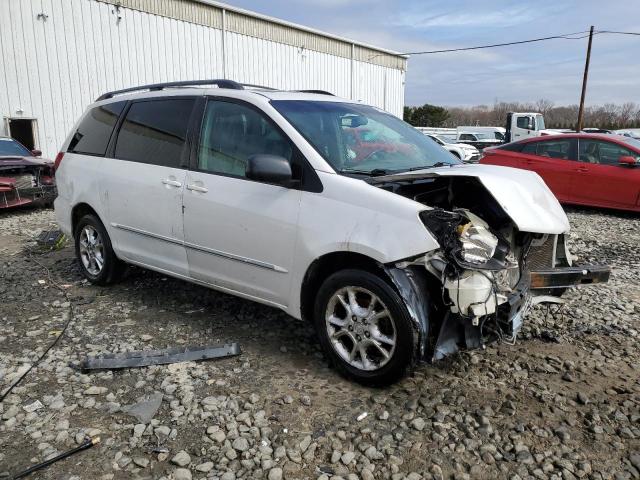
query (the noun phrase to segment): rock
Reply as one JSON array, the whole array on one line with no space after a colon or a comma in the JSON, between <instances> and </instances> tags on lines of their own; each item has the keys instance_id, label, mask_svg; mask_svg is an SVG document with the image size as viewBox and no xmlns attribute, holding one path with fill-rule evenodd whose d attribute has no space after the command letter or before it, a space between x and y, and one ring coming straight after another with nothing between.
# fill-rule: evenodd
<instances>
[{"instance_id":1,"label":"rock","mask_svg":"<svg viewBox=\"0 0 640 480\"><path fill-rule=\"evenodd\" d=\"M105 387L92 386L83 391L84 395L101 395L107 392L109 390Z\"/></svg>"},{"instance_id":2,"label":"rock","mask_svg":"<svg viewBox=\"0 0 640 480\"><path fill-rule=\"evenodd\" d=\"M419 418L415 418L411 423L411 426L415 429L419 431L421 431L425 428L426 424L425 420L423 418L417 417Z\"/></svg>"},{"instance_id":3,"label":"rock","mask_svg":"<svg viewBox=\"0 0 640 480\"><path fill-rule=\"evenodd\" d=\"M142 468L146 468L149 464L150 463L148 459L144 457L134 457L133 459L133 463L138 466Z\"/></svg>"},{"instance_id":4,"label":"rock","mask_svg":"<svg viewBox=\"0 0 640 480\"><path fill-rule=\"evenodd\" d=\"M278 467L273 467L269 472L268 476L268 480L282 480L283 476L283 472L282 468Z\"/></svg>"},{"instance_id":5,"label":"rock","mask_svg":"<svg viewBox=\"0 0 640 480\"><path fill-rule=\"evenodd\" d=\"M306 395L303 395L300 399L301 403L306 406L310 406L311 404L311 400L310 396Z\"/></svg>"},{"instance_id":6,"label":"rock","mask_svg":"<svg viewBox=\"0 0 640 480\"><path fill-rule=\"evenodd\" d=\"M348 465L353 461L355 457L355 453L351 451L347 451L342 454L340 458L343 464Z\"/></svg>"},{"instance_id":7,"label":"rock","mask_svg":"<svg viewBox=\"0 0 640 480\"><path fill-rule=\"evenodd\" d=\"M249 443L247 439L243 437L238 437L233 441L232 445L234 449L243 452L249 449Z\"/></svg>"},{"instance_id":8,"label":"rock","mask_svg":"<svg viewBox=\"0 0 640 480\"><path fill-rule=\"evenodd\" d=\"M191 471L185 468L177 468L173 473L173 479L176 480L191 480L192 476Z\"/></svg>"},{"instance_id":9,"label":"rock","mask_svg":"<svg viewBox=\"0 0 640 480\"><path fill-rule=\"evenodd\" d=\"M200 464L195 467L196 470L200 472L206 473L210 472L213 468L215 463L211 462L206 462Z\"/></svg>"},{"instance_id":10,"label":"rock","mask_svg":"<svg viewBox=\"0 0 640 480\"><path fill-rule=\"evenodd\" d=\"M185 467L191 463L191 458L189 454L185 451L181 449L171 460L171 462L181 467Z\"/></svg>"},{"instance_id":11,"label":"rock","mask_svg":"<svg viewBox=\"0 0 640 480\"><path fill-rule=\"evenodd\" d=\"M577 395L577 400L580 404L585 405L590 402L586 394L582 392L578 392Z\"/></svg>"}]
</instances>

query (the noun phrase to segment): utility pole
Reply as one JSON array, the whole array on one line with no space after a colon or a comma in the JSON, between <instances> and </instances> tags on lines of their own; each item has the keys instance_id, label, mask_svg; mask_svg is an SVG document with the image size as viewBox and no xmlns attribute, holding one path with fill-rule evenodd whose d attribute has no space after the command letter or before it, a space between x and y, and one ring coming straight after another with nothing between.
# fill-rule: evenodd
<instances>
[{"instance_id":1,"label":"utility pole","mask_svg":"<svg viewBox=\"0 0 640 480\"><path fill-rule=\"evenodd\" d=\"M591 26L589 36L587 52L583 80L581 97L578 116L578 120L576 130L578 133L582 131L583 125L583 121L584 107L586 92L588 74L590 59L594 29L594 26Z\"/></svg>"}]
</instances>

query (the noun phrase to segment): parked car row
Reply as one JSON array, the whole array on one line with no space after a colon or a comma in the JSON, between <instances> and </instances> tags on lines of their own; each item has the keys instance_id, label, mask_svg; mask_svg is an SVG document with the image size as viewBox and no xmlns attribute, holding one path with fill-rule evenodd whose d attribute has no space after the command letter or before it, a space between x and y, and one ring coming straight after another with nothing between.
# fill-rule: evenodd
<instances>
[{"instance_id":1,"label":"parked car row","mask_svg":"<svg viewBox=\"0 0 640 480\"><path fill-rule=\"evenodd\" d=\"M450 139L442 135L436 135L428 134L426 135L460 160L467 162L476 162L480 157L480 151L474 146L458 142Z\"/></svg>"}]
</instances>

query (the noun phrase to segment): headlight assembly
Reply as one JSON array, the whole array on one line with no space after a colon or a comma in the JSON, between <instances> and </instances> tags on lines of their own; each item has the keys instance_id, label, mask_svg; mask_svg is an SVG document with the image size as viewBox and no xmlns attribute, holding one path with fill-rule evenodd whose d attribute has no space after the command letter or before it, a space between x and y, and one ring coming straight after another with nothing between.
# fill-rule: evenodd
<instances>
[{"instance_id":1,"label":"headlight assembly","mask_svg":"<svg viewBox=\"0 0 640 480\"><path fill-rule=\"evenodd\" d=\"M471 223L466 224L458 227L459 239L461 243L462 247L460 255L465 261L474 264L483 264L490 260L494 256L498 242L498 238L494 235L485 227L481 225L475 225Z\"/></svg>"}]
</instances>

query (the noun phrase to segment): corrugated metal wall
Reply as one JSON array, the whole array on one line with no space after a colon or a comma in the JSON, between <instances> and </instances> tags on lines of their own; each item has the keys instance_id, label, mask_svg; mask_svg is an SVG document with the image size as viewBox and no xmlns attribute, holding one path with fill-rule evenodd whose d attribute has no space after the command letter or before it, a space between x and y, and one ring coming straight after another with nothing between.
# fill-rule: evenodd
<instances>
[{"instance_id":1,"label":"corrugated metal wall","mask_svg":"<svg viewBox=\"0 0 640 480\"><path fill-rule=\"evenodd\" d=\"M105 91L163 81L226 77L234 80L285 89L315 88L328 90L340 96L358 99L385 109L398 116L402 114L404 95L404 71L360 60L353 61L353 86L351 82L352 59L230 31L223 33L221 29L133 9L124 8L93 0L0 0L0 117L37 118L39 148L49 157L54 156L70 129L86 107ZM216 23L218 17L196 7L193 14ZM167 0L149 4L150 8L170 7ZM143 7L149 0L135 0Z\"/></svg>"}]
</instances>

